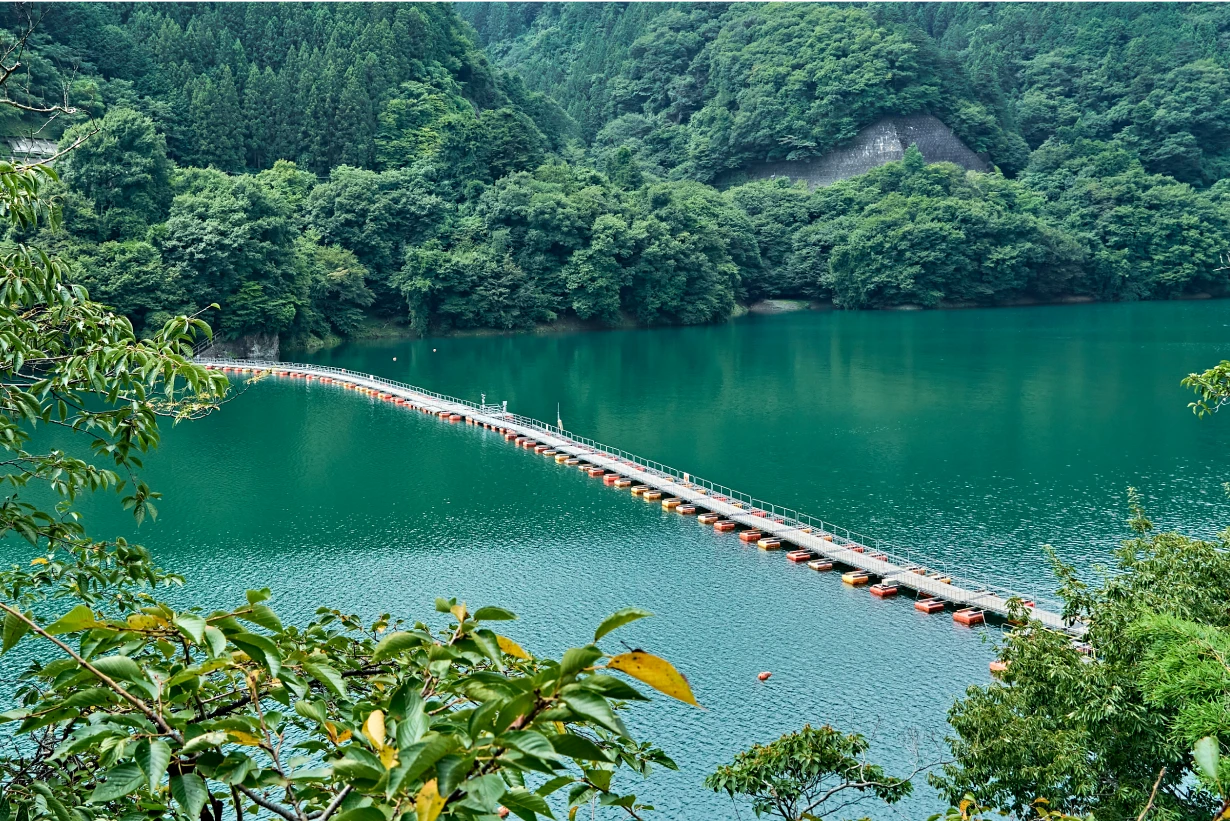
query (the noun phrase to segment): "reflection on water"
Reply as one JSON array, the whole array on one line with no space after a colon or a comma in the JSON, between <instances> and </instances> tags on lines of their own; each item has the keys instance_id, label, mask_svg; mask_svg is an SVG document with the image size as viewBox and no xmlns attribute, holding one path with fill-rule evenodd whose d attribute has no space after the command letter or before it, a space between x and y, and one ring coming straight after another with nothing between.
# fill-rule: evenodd
<instances>
[{"instance_id":1,"label":"reflection on water","mask_svg":"<svg viewBox=\"0 0 1230 821\"><path fill-rule=\"evenodd\" d=\"M353 346L319 355L314 359L400 379L455 395L507 400L514 411L550 421L559 402L566 424L575 431L860 531L1038 590L1051 584L1041 544L1054 544L1066 559L1083 564L1104 559L1125 532L1125 488L1136 485L1159 524L1211 535L1225 525L1229 509L1219 483L1230 478L1225 458L1230 422L1195 419L1185 407L1191 396L1178 385L1182 376L1230 356L1230 301L1206 301L908 313L803 313L746 319L720 326L633 332L445 339Z\"/></svg>"},{"instance_id":2,"label":"reflection on water","mask_svg":"<svg viewBox=\"0 0 1230 821\"><path fill-rule=\"evenodd\" d=\"M940 737L948 704L971 683L986 682L993 634L915 612L907 599L884 601L708 529L467 425L451 425L327 386L271 380L259 383L210 419L168 430L163 450L149 460L148 481L164 493L159 520L138 533L162 563L189 576L188 596L218 604L239 599L244 588L269 585L283 617L304 620L322 603L371 616L383 612L426 619L438 594L507 606L523 615L506 632L539 652L586 642L603 615L633 603L658 613L603 640L613 652L622 642L670 657L689 677L705 712L658 700L628 716L635 734L658 741L681 765L680 773L658 772L641 793L669 819L733 818L731 803L702 789L703 776L740 749L811 721L876 733L878 755L898 771L911 764L901 739L912 730ZM1193 420L1178 379L1222 357L1229 303L1177 303L908 314L801 314L747 319L723 326L641 332L448 339L350 346L314 358L471 398L507 399L515 411L552 420L557 401L570 428L769 499L983 570L1020 587L1049 585L1039 545L1049 541L1083 565L1103 558L1124 533L1123 487L1136 484L1161 522L1212 533L1228 520L1218 484L1225 477L1226 422ZM89 523L96 534L131 533L129 521L111 498L89 503ZM925 817L938 803L922 783L917 798L876 818Z\"/></svg>"}]
</instances>

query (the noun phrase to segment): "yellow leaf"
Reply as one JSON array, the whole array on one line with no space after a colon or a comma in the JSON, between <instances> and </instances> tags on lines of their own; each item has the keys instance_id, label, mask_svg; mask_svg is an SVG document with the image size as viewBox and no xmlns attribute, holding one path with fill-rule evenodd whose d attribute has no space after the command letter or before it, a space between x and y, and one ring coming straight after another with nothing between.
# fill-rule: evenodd
<instances>
[{"instance_id":1,"label":"yellow leaf","mask_svg":"<svg viewBox=\"0 0 1230 821\"><path fill-rule=\"evenodd\" d=\"M165 621L154 616L143 614L133 614L127 617L127 624L134 630L151 630L161 626L160 622L165 625Z\"/></svg>"},{"instance_id":2,"label":"yellow leaf","mask_svg":"<svg viewBox=\"0 0 1230 821\"><path fill-rule=\"evenodd\" d=\"M530 658L528 654L515 642L508 638L503 636L497 635L497 640L500 650L506 654L516 658L525 659Z\"/></svg>"},{"instance_id":3,"label":"yellow leaf","mask_svg":"<svg viewBox=\"0 0 1230 821\"><path fill-rule=\"evenodd\" d=\"M345 730L338 734L336 725L332 722L326 721L324 725L331 741L335 744L339 745L350 739L352 736L351 730Z\"/></svg>"},{"instance_id":4,"label":"yellow leaf","mask_svg":"<svg viewBox=\"0 0 1230 821\"><path fill-rule=\"evenodd\" d=\"M464 602L450 607L450 612L456 617L459 622L463 622L465 620L467 613L467 609Z\"/></svg>"},{"instance_id":5,"label":"yellow leaf","mask_svg":"<svg viewBox=\"0 0 1230 821\"><path fill-rule=\"evenodd\" d=\"M446 798L439 794L436 780L432 779L424 784L416 798L415 807L418 821L434 821L440 814L446 802Z\"/></svg>"},{"instance_id":6,"label":"yellow leaf","mask_svg":"<svg viewBox=\"0 0 1230 821\"><path fill-rule=\"evenodd\" d=\"M44 565L48 564L48 560L44 557L39 557L31 560L31 565Z\"/></svg>"},{"instance_id":7,"label":"yellow leaf","mask_svg":"<svg viewBox=\"0 0 1230 821\"><path fill-rule=\"evenodd\" d=\"M390 746L385 746L379 749L379 757L386 770L390 770L400 764L397 757L398 751L397 747Z\"/></svg>"},{"instance_id":8,"label":"yellow leaf","mask_svg":"<svg viewBox=\"0 0 1230 821\"><path fill-rule=\"evenodd\" d=\"M633 651L612 657L607 666L625 673L666 695L694 706L699 706L686 679L667 661L651 654L639 651Z\"/></svg>"},{"instance_id":9,"label":"yellow leaf","mask_svg":"<svg viewBox=\"0 0 1230 821\"><path fill-rule=\"evenodd\" d=\"M368 717L363 727L363 733L377 750L382 750L385 746L385 728L384 715L381 710L374 710Z\"/></svg>"},{"instance_id":10,"label":"yellow leaf","mask_svg":"<svg viewBox=\"0 0 1230 821\"><path fill-rule=\"evenodd\" d=\"M238 743L249 746L261 746L262 740L257 736L248 732L233 730L228 730L227 733L232 740Z\"/></svg>"}]
</instances>

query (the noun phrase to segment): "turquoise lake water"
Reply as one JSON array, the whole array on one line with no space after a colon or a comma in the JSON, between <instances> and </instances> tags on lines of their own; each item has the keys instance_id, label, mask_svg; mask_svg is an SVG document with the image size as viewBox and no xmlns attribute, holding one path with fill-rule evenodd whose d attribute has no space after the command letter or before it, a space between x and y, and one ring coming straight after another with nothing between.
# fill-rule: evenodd
<instances>
[{"instance_id":1,"label":"turquoise lake water","mask_svg":"<svg viewBox=\"0 0 1230 821\"><path fill-rule=\"evenodd\" d=\"M986 683L996 630L959 628L947 617L917 614L908 600L884 601L708 529L466 425L454 425L315 383L266 380L250 387L213 417L167 431L163 450L148 460L147 481L165 494L158 521L138 531L163 564L189 575L189 594L221 604L248 587L271 586L278 611L305 619L321 602L360 613L426 617L437 595L507 606L523 616L505 632L532 649L550 653L587 640L604 614L634 604L657 613L614 636L669 658L689 677L706 711L658 700L627 715L634 734L655 740L681 764L680 772L657 772L641 791L669 819L734 818L731 802L703 790L702 777L741 748L812 721L873 734L877 756L896 771L941 752L947 706L970 684ZM557 406L570 429L1040 594L1053 585L1041 548L1047 542L1088 574L1126 534L1124 488L1136 485L1159 524L1211 535L1230 521L1223 492L1230 423L1193 418L1179 378L1227 357L1230 303L1210 301L913 313L805 313L747 317L721 326L599 333L475 337L355 344L309 357L471 399L507 400L512 411L553 421ZM111 498L88 503L89 524L97 535L132 534L126 517ZM921 818L939 806L929 787L919 783L917 796L893 811L868 810L875 818Z\"/></svg>"}]
</instances>

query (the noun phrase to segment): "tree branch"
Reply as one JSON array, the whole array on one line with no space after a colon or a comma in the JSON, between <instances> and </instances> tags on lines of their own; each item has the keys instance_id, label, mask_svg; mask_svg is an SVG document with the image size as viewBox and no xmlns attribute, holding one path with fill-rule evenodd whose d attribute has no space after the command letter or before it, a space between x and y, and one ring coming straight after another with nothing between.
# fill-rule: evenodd
<instances>
[{"instance_id":1,"label":"tree branch","mask_svg":"<svg viewBox=\"0 0 1230 821\"><path fill-rule=\"evenodd\" d=\"M352 785L347 784L335 797L325 809L322 813L309 815L309 819L313 821L328 821L331 815L335 812L342 802L352 789Z\"/></svg>"},{"instance_id":2,"label":"tree branch","mask_svg":"<svg viewBox=\"0 0 1230 821\"><path fill-rule=\"evenodd\" d=\"M1161 782L1166 772L1166 767L1162 766L1151 792L1150 796L1146 805L1135 821L1143 821L1147 814L1152 808Z\"/></svg>"},{"instance_id":3,"label":"tree branch","mask_svg":"<svg viewBox=\"0 0 1230 821\"><path fill-rule=\"evenodd\" d=\"M8 605L0 602L0 609L24 622L32 631L55 644L99 680L144 714L167 734L182 745L183 737L169 725L160 715L141 699L133 695L111 678L95 667L74 651L66 644L48 633L31 619Z\"/></svg>"},{"instance_id":4,"label":"tree branch","mask_svg":"<svg viewBox=\"0 0 1230 821\"><path fill-rule=\"evenodd\" d=\"M287 821L300 821L300 819L292 812L266 799L252 790L246 787L238 786L238 790L259 806L278 815Z\"/></svg>"}]
</instances>

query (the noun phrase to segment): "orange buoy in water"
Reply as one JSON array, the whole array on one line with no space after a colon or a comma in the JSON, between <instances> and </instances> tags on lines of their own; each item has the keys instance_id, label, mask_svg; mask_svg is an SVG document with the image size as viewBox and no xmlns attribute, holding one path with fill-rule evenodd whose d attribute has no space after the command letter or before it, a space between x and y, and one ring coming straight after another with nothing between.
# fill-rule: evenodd
<instances>
[{"instance_id":1,"label":"orange buoy in water","mask_svg":"<svg viewBox=\"0 0 1230 821\"><path fill-rule=\"evenodd\" d=\"M772 673L768 671L760 672L757 677L759 681L763 682L769 680L772 675Z\"/></svg>"}]
</instances>

